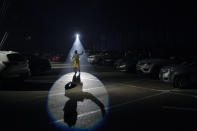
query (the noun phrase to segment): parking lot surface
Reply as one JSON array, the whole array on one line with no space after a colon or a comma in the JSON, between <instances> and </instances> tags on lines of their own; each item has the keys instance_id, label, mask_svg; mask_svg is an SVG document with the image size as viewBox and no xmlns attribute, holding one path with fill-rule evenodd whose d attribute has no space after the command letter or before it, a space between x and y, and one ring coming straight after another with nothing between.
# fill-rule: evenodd
<instances>
[{"instance_id":1,"label":"parking lot surface","mask_svg":"<svg viewBox=\"0 0 197 131\"><path fill-rule=\"evenodd\" d=\"M85 65L86 69L82 70L80 77L83 84L81 88L74 88L65 93L65 85L71 81L73 77L71 66L61 63L52 63L52 71L39 76L34 76L24 81L24 83L20 83L16 81L5 83L1 86L0 96L1 112L1 130L14 130L59 130L63 128L63 130L70 129L89 129L93 127L94 130L142 130L146 129L159 130L179 130L196 131L195 119L197 118L197 89L193 88L185 89L178 89L174 88L169 84L147 77L133 73L117 72L108 67L95 67L88 70L89 67ZM65 116L66 112L71 119L69 119ZM71 126L69 129L69 122ZM77 107L72 107L74 105Z\"/></svg>"}]
</instances>

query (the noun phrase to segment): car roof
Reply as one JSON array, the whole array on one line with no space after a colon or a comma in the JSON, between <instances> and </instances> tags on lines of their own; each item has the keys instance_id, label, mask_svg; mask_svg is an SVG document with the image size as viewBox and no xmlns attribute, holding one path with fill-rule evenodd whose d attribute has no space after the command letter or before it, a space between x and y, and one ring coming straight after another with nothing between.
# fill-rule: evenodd
<instances>
[{"instance_id":1,"label":"car roof","mask_svg":"<svg viewBox=\"0 0 197 131\"><path fill-rule=\"evenodd\" d=\"M11 51L0 51L0 54L4 54L4 55L17 53L19 52Z\"/></svg>"}]
</instances>

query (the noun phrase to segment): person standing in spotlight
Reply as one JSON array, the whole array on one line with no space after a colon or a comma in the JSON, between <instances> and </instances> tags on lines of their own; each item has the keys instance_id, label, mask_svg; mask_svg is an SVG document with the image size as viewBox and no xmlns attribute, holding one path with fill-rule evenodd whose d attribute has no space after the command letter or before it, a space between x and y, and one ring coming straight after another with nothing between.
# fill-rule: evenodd
<instances>
[{"instance_id":1,"label":"person standing in spotlight","mask_svg":"<svg viewBox=\"0 0 197 131\"><path fill-rule=\"evenodd\" d=\"M74 71L76 76L77 70L78 70L80 74L80 62L79 64L80 59L80 55L83 55L83 50L82 52L78 54L78 52L76 49L73 55L72 59L74 63L73 67L74 65Z\"/></svg>"}]
</instances>

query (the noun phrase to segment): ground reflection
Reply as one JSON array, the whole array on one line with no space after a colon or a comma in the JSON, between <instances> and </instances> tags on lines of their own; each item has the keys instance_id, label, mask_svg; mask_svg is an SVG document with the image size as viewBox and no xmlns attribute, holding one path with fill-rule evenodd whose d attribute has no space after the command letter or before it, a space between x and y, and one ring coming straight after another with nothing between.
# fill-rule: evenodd
<instances>
[{"instance_id":1,"label":"ground reflection","mask_svg":"<svg viewBox=\"0 0 197 131\"><path fill-rule=\"evenodd\" d=\"M66 122L67 123L69 127L71 127L76 124L78 112L77 114L77 102L81 102L85 100L83 99L88 99L94 102L100 109L103 117L104 117L106 112L105 111L104 107L105 107L103 103L101 102L93 95L91 93L82 91L83 83L81 82L80 73L78 76L74 75L72 81L67 83L65 86L65 96L69 98L68 102L67 100L63 109L64 113L64 122Z\"/></svg>"},{"instance_id":2,"label":"ground reflection","mask_svg":"<svg viewBox=\"0 0 197 131\"><path fill-rule=\"evenodd\" d=\"M80 74L74 75L74 72L72 72L62 76L54 83L49 92L47 105L47 109L52 122L58 129L63 130L93 130L103 125L109 113L109 97L106 89L102 82L96 77L90 73L82 72Z\"/></svg>"}]
</instances>

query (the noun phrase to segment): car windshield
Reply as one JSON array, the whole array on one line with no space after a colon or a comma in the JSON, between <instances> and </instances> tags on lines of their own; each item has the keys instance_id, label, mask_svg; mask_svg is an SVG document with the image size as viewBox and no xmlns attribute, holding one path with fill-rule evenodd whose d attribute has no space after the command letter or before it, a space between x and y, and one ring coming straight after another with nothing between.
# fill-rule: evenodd
<instances>
[{"instance_id":1,"label":"car windshield","mask_svg":"<svg viewBox=\"0 0 197 131\"><path fill-rule=\"evenodd\" d=\"M10 62L11 61L25 61L27 59L25 57L19 54L8 54L7 56Z\"/></svg>"},{"instance_id":2,"label":"car windshield","mask_svg":"<svg viewBox=\"0 0 197 131\"><path fill-rule=\"evenodd\" d=\"M133 55L129 55L125 57L125 60L137 60L137 56Z\"/></svg>"},{"instance_id":3,"label":"car windshield","mask_svg":"<svg viewBox=\"0 0 197 131\"><path fill-rule=\"evenodd\" d=\"M192 60L187 60L185 61L184 61L180 64L183 65L190 65L195 62Z\"/></svg>"},{"instance_id":4,"label":"car windshield","mask_svg":"<svg viewBox=\"0 0 197 131\"><path fill-rule=\"evenodd\" d=\"M197 61L194 61L189 64L191 66L197 66Z\"/></svg>"}]
</instances>

